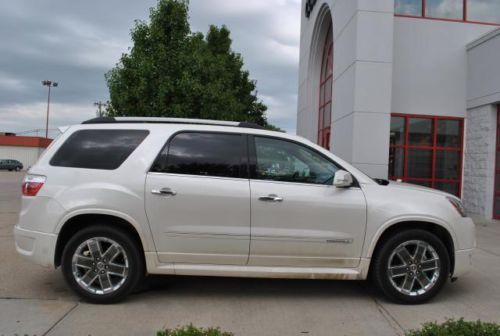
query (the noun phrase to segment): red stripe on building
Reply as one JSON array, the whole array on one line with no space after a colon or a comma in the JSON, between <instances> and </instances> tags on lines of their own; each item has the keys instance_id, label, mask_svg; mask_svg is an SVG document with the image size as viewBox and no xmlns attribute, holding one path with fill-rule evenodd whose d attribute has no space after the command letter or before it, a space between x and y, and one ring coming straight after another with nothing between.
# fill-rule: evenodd
<instances>
[{"instance_id":1,"label":"red stripe on building","mask_svg":"<svg viewBox=\"0 0 500 336\"><path fill-rule=\"evenodd\" d=\"M47 148L53 140L49 139L40 137L15 136L0 136L0 146L7 146L26 147L30 147Z\"/></svg>"}]
</instances>

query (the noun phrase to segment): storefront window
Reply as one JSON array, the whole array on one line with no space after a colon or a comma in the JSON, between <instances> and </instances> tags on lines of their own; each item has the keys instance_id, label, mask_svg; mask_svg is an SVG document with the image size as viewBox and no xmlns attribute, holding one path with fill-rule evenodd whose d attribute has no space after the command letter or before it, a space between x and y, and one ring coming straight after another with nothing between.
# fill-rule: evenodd
<instances>
[{"instance_id":1,"label":"storefront window","mask_svg":"<svg viewBox=\"0 0 500 336\"><path fill-rule=\"evenodd\" d=\"M467 6L467 12L468 20L473 21L489 23L493 23L500 24L500 1L496 0L468 0Z\"/></svg>"},{"instance_id":2,"label":"storefront window","mask_svg":"<svg viewBox=\"0 0 500 336\"><path fill-rule=\"evenodd\" d=\"M421 16L422 14L422 1L420 0L395 0L395 13L401 15L417 16Z\"/></svg>"},{"instance_id":3,"label":"storefront window","mask_svg":"<svg viewBox=\"0 0 500 336\"><path fill-rule=\"evenodd\" d=\"M463 143L463 119L431 116L420 116L393 114L391 121L389 167L389 177L394 180L400 179L406 182L434 188L460 196Z\"/></svg>"},{"instance_id":4,"label":"storefront window","mask_svg":"<svg viewBox=\"0 0 500 336\"><path fill-rule=\"evenodd\" d=\"M327 149L330 149L331 126L332 102L333 78L333 36L332 27L330 26L324 45L319 89L320 91L319 99L318 144Z\"/></svg>"},{"instance_id":5,"label":"storefront window","mask_svg":"<svg viewBox=\"0 0 500 336\"><path fill-rule=\"evenodd\" d=\"M450 20L454 21L500 25L500 0L395 0L395 6L394 11L396 15L404 16L419 17L434 19Z\"/></svg>"},{"instance_id":6,"label":"storefront window","mask_svg":"<svg viewBox=\"0 0 500 336\"><path fill-rule=\"evenodd\" d=\"M464 0L426 0L425 16L435 18L454 19L458 20L463 19L464 9Z\"/></svg>"}]
</instances>

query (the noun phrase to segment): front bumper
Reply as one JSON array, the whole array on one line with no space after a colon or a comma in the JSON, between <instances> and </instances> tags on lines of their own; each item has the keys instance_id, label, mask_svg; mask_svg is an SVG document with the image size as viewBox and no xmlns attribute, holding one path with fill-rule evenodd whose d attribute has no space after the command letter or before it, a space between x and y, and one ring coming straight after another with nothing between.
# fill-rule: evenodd
<instances>
[{"instance_id":1,"label":"front bumper","mask_svg":"<svg viewBox=\"0 0 500 336\"><path fill-rule=\"evenodd\" d=\"M461 250L455 251L455 264L454 271L452 276L453 278L458 277L467 273L471 271L473 266L472 261L474 250L475 249L468 249L464 250Z\"/></svg>"},{"instance_id":2,"label":"front bumper","mask_svg":"<svg viewBox=\"0 0 500 336\"><path fill-rule=\"evenodd\" d=\"M14 232L16 249L19 254L31 261L42 266L49 267L54 267L54 256L57 237L55 234L50 234L29 230L23 229L15 225Z\"/></svg>"}]
</instances>

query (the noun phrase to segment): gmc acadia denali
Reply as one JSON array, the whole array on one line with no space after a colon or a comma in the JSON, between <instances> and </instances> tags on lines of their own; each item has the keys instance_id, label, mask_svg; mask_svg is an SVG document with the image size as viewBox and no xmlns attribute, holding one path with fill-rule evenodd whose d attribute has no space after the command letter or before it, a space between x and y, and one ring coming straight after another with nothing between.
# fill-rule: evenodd
<instances>
[{"instance_id":1,"label":"gmc acadia denali","mask_svg":"<svg viewBox=\"0 0 500 336\"><path fill-rule=\"evenodd\" d=\"M68 128L47 150L26 176L22 188L22 208L15 233L17 251L38 264L61 268L68 285L86 300L98 303L116 302L129 295L147 274L359 280L371 278L378 289L393 301L405 303L422 303L436 295L450 278L454 279L470 269L475 242L475 225L466 215L458 198L440 191L394 182L374 180L326 150L300 137L265 130L249 123L157 118L98 118Z\"/></svg>"}]
</instances>

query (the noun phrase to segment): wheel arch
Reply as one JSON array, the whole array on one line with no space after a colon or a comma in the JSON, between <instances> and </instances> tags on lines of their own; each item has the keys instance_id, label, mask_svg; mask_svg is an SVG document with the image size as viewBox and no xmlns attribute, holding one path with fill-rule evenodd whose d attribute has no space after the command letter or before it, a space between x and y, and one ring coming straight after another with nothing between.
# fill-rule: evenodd
<instances>
[{"instance_id":1,"label":"wheel arch","mask_svg":"<svg viewBox=\"0 0 500 336\"><path fill-rule=\"evenodd\" d=\"M374 256L380 249L380 248L387 239L396 233L404 230L415 229L420 229L432 233L442 241L446 248L450 261L450 274L453 274L455 263L455 250L456 242L450 230L443 225L431 221L419 220L408 220L404 221L399 221L387 226L378 233L371 245L368 256L372 261Z\"/></svg>"},{"instance_id":2,"label":"wheel arch","mask_svg":"<svg viewBox=\"0 0 500 336\"><path fill-rule=\"evenodd\" d=\"M116 215L97 213L85 213L81 214L77 214L64 221L62 225L60 225L58 232L54 256L54 265L57 269L61 264L62 255L64 248L73 235L82 229L96 223L105 223L105 224L123 231L131 236L136 243L142 253L140 254L144 257L144 251L145 251L142 237L140 233L134 225L130 221Z\"/></svg>"}]
</instances>

